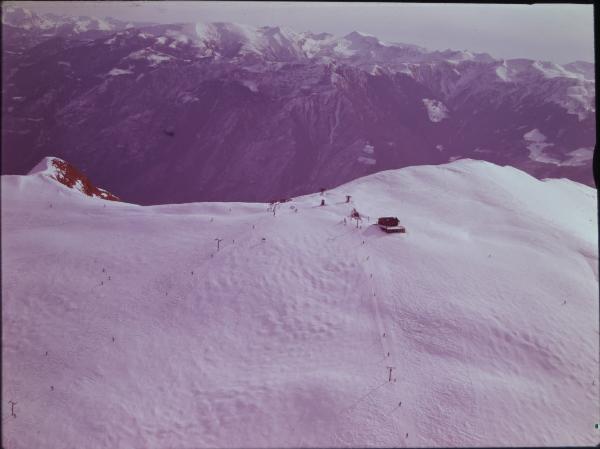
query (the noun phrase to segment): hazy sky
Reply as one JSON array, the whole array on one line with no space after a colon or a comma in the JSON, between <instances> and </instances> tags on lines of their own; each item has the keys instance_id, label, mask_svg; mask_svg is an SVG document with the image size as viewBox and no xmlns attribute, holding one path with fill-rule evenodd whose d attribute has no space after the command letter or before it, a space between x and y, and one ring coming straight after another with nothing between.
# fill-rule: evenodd
<instances>
[{"instance_id":1,"label":"hazy sky","mask_svg":"<svg viewBox=\"0 0 600 449\"><path fill-rule=\"evenodd\" d=\"M155 1L118 2L8 2L13 5L19 4L38 12L68 13L77 15L108 16L123 20L152 21L163 23L174 22L208 22L219 21L243 23L260 26L267 25L287 26L297 31L327 32L340 36L355 30L372 34L386 41L412 43L434 50L455 49L489 53L497 58L514 58L521 57L554 61L564 63L576 60L594 61L593 38L593 7L589 5L557 4L544 5L468 4L368 3L249 2Z\"/></svg>"}]
</instances>

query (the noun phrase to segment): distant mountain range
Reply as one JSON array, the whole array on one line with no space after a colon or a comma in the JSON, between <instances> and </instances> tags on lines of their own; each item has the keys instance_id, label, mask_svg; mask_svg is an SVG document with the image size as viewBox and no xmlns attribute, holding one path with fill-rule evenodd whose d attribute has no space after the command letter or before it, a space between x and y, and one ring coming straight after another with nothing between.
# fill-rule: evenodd
<instances>
[{"instance_id":1,"label":"distant mountain range","mask_svg":"<svg viewBox=\"0 0 600 449\"><path fill-rule=\"evenodd\" d=\"M373 172L413 165L438 164L461 158L474 158L517 167L537 177L565 177L593 186L591 162L595 142L595 87L593 63L579 61L564 65L523 59L504 60L466 51L430 51L414 45L386 42L356 31L343 37L294 31L279 27L256 27L227 23L162 25L130 23L109 19L39 15L21 8L3 8L2 174L24 174L48 154L60 157L81 168L90 177L124 200L144 204L202 201L264 201L329 188Z\"/></svg>"}]
</instances>

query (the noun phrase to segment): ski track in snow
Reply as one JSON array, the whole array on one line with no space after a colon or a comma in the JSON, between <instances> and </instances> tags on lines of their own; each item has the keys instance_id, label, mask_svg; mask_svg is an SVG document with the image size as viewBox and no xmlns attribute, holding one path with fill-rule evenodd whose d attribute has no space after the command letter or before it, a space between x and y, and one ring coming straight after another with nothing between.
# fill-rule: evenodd
<instances>
[{"instance_id":1,"label":"ski track in snow","mask_svg":"<svg viewBox=\"0 0 600 449\"><path fill-rule=\"evenodd\" d=\"M15 419L3 408L4 447L206 447L407 446L576 445L596 442L593 423L598 421L597 317L598 271L594 190L567 180L539 181L513 168L462 159L440 167L425 166L378 173L326 192L327 207L319 207L320 194L307 195L277 206L275 217L265 204L207 203L143 207L94 199L35 176L2 176L2 231L4 340L4 399L17 401ZM373 224L377 216L397 214L408 233L385 235ZM357 229L348 217L353 207L370 217ZM342 203L346 193L353 196L350 204ZM388 366L393 366L392 382L388 381ZM222 239L218 252L214 238Z\"/></svg>"}]
</instances>

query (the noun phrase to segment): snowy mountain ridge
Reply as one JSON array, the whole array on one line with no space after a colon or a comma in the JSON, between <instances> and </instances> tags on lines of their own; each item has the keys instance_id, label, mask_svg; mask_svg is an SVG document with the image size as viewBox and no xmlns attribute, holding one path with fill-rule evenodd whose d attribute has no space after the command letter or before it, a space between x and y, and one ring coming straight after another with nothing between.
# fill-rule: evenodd
<instances>
[{"instance_id":1,"label":"snowy mountain ridge","mask_svg":"<svg viewBox=\"0 0 600 449\"><path fill-rule=\"evenodd\" d=\"M3 398L15 402L14 412L3 406L3 445L15 449L69 447L123 448L132 447L329 447L352 446L407 447L531 445L590 445L597 442L598 398L598 248L595 189L566 179L538 180L517 169L474 160L460 160L443 165L411 167L372 174L319 194L296 197L285 203L197 203L155 206L141 206L89 197L73 189L49 188L47 176L2 176L3 329L12 338L3 340ZM398 216L407 234L385 234L372 224L378 216ZM349 218L353 207L364 217L357 223Z\"/></svg>"}]
</instances>

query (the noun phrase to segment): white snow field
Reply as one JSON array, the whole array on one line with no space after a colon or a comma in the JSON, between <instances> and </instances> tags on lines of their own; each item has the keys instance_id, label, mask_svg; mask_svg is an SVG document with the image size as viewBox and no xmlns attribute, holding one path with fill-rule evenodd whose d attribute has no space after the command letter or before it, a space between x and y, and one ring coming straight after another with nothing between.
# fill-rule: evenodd
<instances>
[{"instance_id":1,"label":"white snow field","mask_svg":"<svg viewBox=\"0 0 600 449\"><path fill-rule=\"evenodd\" d=\"M319 207L321 194L307 195L279 205L274 216L266 204L204 203L145 207L88 197L39 173L26 176L2 176L3 448L39 448L364 447L590 445L600 442L599 423L598 249L595 189L565 179L538 180L514 168L463 159L446 165L411 167L367 176L326 192L326 207ZM398 216L407 234L385 234L372 224L376 216ZM348 217L353 207L365 216L360 228Z\"/></svg>"}]
</instances>

